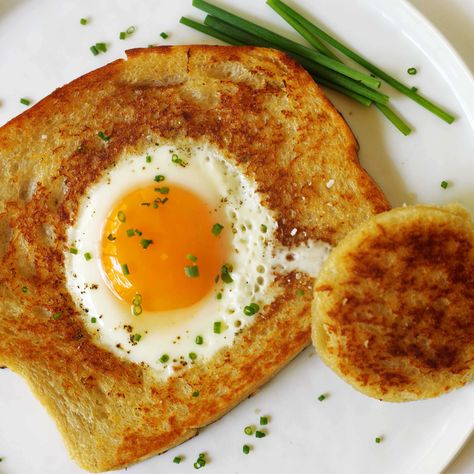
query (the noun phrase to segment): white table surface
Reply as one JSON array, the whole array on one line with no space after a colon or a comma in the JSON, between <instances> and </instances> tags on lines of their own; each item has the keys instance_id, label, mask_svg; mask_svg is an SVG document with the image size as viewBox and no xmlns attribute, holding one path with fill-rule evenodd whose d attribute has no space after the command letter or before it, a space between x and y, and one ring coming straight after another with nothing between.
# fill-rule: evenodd
<instances>
[{"instance_id":1,"label":"white table surface","mask_svg":"<svg viewBox=\"0 0 474 474\"><path fill-rule=\"evenodd\" d=\"M431 21L450 42L456 49L472 72L474 73L474 0L409 0L413 5ZM448 467L445 472L451 474L474 474L474 435L469 440L459 454Z\"/></svg>"}]
</instances>

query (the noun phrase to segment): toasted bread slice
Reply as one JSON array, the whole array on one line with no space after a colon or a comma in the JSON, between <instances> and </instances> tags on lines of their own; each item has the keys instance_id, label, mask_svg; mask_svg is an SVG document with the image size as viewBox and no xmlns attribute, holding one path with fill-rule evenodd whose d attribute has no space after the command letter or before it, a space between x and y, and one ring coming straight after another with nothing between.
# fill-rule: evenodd
<instances>
[{"instance_id":1,"label":"toasted bread slice","mask_svg":"<svg viewBox=\"0 0 474 474\"><path fill-rule=\"evenodd\" d=\"M416 205L397 209L378 215L347 235L324 264L314 291L312 336L314 344L322 360L346 381L365 394L382 400L398 402L434 397L464 385L474 377L474 228L467 211L457 205L441 207Z\"/></svg>"},{"instance_id":2,"label":"toasted bread slice","mask_svg":"<svg viewBox=\"0 0 474 474\"><path fill-rule=\"evenodd\" d=\"M236 338L235 343L208 360L162 382L146 367L123 360L94 344L83 324L80 311L66 289L64 269L66 229L75 222L80 200L89 186L107 171L123 152L141 153L151 143L209 143L252 176L279 222L278 240L289 247L307 239L324 240L335 245L353 226L388 208L385 197L357 162L357 144L349 128L308 74L290 58L277 51L248 47L180 46L130 50L127 60L119 60L82 77L55 92L0 129L0 161L3 169L0 186L0 362L23 376L56 421L72 457L86 470L101 471L120 467L164 451L195 435L199 428L219 418L275 374L310 342L310 294L294 299L296 287L313 282L307 275L285 275L284 291L269 308ZM100 130L114 137L106 147L97 136ZM60 310L61 318L50 316Z\"/></svg>"}]
</instances>

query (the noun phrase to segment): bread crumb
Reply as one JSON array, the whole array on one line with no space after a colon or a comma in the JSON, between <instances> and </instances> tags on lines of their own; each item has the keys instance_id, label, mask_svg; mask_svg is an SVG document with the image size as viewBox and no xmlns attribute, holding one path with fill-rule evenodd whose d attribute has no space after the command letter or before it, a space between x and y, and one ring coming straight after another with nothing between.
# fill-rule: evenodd
<instances>
[{"instance_id":1,"label":"bread crumb","mask_svg":"<svg viewBox=\"0 0 474 474\"><path fill-rule=\"evenodd\" d=\"M42 140L46 140L47 139L47 135L45 134L44 133L41 137Z\"/></svg>"},{"instance_id":2,"label":"bread crumb","mask_svg":"<svg viewBox=\"0 0 474 474\"><path fill-rule=\"evenodd\" d=\"M335 184L335 180L334 179L330 179L326 184L327 189L329 189Z\"/></svg>"}]
</instances>

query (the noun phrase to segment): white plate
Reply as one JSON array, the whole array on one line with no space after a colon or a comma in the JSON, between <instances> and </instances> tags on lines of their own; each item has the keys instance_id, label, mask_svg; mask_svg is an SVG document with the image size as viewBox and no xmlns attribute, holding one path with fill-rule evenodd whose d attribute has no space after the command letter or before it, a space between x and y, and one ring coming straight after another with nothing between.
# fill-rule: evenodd
<instances>
[{"instance_id":1,"label":"white plate","mask_svg":"<svg viewBox=\"0 0 474 474\"><path fill-rule=\"evenodd\" d=\"M165 454L142 463L128 470L135 473L193 472L192 464L200 451L207 451L210 461L204 470L209 473L404 472L438 472L447 464L473 429L474 411L474 385L434 400L399 405L379 402L360 395L337 378L308 349L258 393L195 438ZM458 120L451 127L392 90L393 104L414 125L415 133L405 138L374 110L366 110L334 94L330 95L352 127L361 145L360 160L386 193L393 205L416 202L444 203L457 200L474 212L474 81L456 54L435 29L407 4L400 0L319 0L317 6L310 0L297 0L301 9L318 17L329 29L406 82L416 86L455 114ZM143 46L157 42L162 44L215 42L178 24L181 14L199 18L203 16L191 8L189 0L115 0L42 0L3 0L0 4L0 101L0 124L24 110L18 99L25 96L38 100L59 86L84 73L121 56L124 48ZM53 423L17 376L5 369L0 375L0 456L5 458L0 467L1 473L66 473L83 472L70 461ZM240 0L237 8L294 38L298 38L262 1ZM260 414L270 415L269 436L263 439L249 439L243 432L243 427L258 421ZM88 47L98 41L111 41L110 51L94 58ZM118 40L118 33L131 25L137 25L137 32L125 41ZM250 443L254 448L249 456L242 455L243 443ZM415 76L407 76L406 69L414 65L420 72ZM91 23L85 27L79 24L80 17L92 17ZM171 461L176 454L186 457L179 466ZM165 42L158 37L161 31L169 32L170 38ZM440 186L441 180L448 180L451 186L445 191ZM331 394L323 403L316 399L321 393ZM383 443L375 444L374 438L383 435ZM234 2L227 0L217 3L229 6Z\"/></svg>"}]
</instances>

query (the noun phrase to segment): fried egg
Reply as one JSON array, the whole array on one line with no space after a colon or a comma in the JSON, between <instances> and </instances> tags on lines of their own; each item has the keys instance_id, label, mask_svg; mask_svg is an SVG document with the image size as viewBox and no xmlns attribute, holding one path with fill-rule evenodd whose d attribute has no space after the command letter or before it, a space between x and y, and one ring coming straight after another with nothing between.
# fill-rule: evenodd
<instances>
[{"instance_id":1,"label":"fried egg","mask_svg":"<svg viewBox=\"0 0 474 474\"><path fill-rule=\"evenodd\" d=\"M240 169L211 147L194 145L188 148L153 145L142 155L125 154L118 159L115 165L92 186L82 201L76 221L68 230L68 248L65 258L68 287L83 315L85 325L99 345L133 362L150 366L158 376L166 377L183 368L208 359L224 347L232 345L234 339L245 326L254 324L281 292L276 277L295 270L316 276L330 251L329 243L308 241L303 245L291 249L279 245L276 236L278 226L276 216L264 204L264 197L258 192L256 183Z\"/></svg>"}]
</instances>

